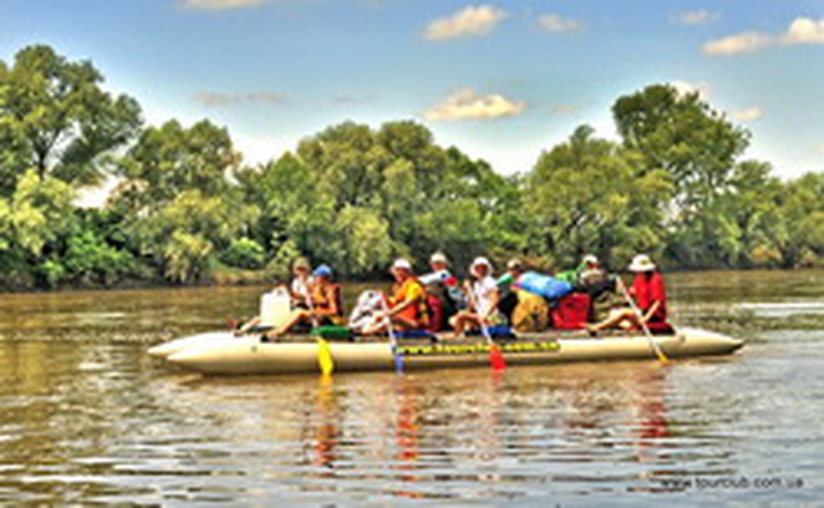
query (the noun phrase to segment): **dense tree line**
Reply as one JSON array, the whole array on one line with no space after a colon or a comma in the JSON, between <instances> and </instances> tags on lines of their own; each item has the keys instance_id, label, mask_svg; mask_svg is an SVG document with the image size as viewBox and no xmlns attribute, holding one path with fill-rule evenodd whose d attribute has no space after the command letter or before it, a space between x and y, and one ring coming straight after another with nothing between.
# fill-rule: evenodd
<instances>
[{"instance_id":1,"label":"dense tree line","mask_svg":"<svg viewBox=\"0 0 824 508\"><path fill-rule=\"evenodd\" d=\"M403 255L422 263L433 250L444 250L461 266L479 252L500 260L515 254L547 269L570 267L587 251L619 264L639 250L655 255L671 268L707 268L792 267L821 264L824 244L824 173L811 173L789 182L778 179L767 162L741 159L751 136L694 94L683 94L666 85L654 85L616 100L612 110L621 142L599 139L588 125L577 128L566 141L543 152L533 167L513 176L501 176L483 160L473 160L457 148L437 146L429 129L412 121L389 122L376 129L352 122L336 125L301 141L295 150L260 166L245 166L227 130L205 120L188 127L173 120L159 126L144 126L138 101L106 92L102 74L89 62L72 62L44 45L19 50L12 63L0 62L0 287L9 288L110 285L134 281L194 283L228 277L285 275L289 262L300 254L334 265L346 278L370 277L382 272L394 256ZM103 209L80 209L74 204L80 191L114 177L118 184Z\"/></svg>"}]
</instances>

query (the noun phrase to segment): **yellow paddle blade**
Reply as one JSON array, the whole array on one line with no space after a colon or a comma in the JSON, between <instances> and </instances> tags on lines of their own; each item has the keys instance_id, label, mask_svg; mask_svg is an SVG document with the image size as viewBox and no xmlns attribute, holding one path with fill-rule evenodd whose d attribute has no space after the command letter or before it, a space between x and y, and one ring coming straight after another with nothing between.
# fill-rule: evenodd
<instances>
[{"instance_id":1,"label":"yellow paddle blade","mask_svg":"<svg viewBox=\"0 0 824 508\"><path fill-rule=\"evenodd\" d=\"M334 369L334 363L329 344L321 338L317 338L318 350L318 363L320 370L323 375L328 375L332 373Z\"/></svg>"}]
</instances>

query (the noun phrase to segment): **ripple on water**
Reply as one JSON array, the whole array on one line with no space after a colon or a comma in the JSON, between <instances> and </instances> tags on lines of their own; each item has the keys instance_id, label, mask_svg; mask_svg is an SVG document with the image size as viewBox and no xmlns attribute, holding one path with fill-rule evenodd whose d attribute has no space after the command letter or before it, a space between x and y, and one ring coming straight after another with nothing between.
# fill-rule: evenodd
<instances>
[{"instance_id":1,"label":"ripple on water","mask_svg":"<svg viewBox=\"0 0 824 508\"><path fill-rule=\"evenodd\" d=\"M218 502L230 504L396 504L408 500L537 504L546 502L637 505L793 502L811 503L823 495L821 455L824 430L820 425L824 388L820 380L824 351L820 313L793 303L824 297L820 286L801 279L786 297L775 296L774 274L738 274L736 278L686 279L676 275L674 308L681 323L731 331L749 340L747 346L736 356L674 362L668 369L652 362L513 368L499 376L486 369L410 374L336 375L331 381L307 377L204 378L171 370L145 356L145 344L222 325L222 315L239 316L255 308L257 289L138 292L22 297L0 308L0 503L62 504L131 503L151 505ZM769 476L804 478L805 489L764 492L676 487L669 481Z\"/></svg>"}]
</instances>

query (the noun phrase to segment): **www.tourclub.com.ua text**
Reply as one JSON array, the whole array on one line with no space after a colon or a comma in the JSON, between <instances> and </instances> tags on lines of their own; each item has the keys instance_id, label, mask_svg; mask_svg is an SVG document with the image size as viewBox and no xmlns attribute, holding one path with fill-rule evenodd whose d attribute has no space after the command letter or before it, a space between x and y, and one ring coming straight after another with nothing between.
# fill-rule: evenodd
<instances>
[{"instance_id":1,"label":"www.tourclub.com.ua text","mask_svg":"<svg viewBox=\"0 0 824 508\"><path fill-rule=\"evenodd\" d=\"M662 479L661 483L663 487L669 490L745 490L799 489L804 487L804 482L801 478L793 477L742 477L703 478L699 477L677 478Z\"/></svg>"}]
</instances>

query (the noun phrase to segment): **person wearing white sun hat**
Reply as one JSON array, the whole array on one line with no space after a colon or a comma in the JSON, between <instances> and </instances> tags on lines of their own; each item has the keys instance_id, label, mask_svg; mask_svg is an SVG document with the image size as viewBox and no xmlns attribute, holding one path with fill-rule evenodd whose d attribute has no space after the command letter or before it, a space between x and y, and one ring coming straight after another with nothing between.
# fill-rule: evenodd
<instances>
[{"instance_id":1,"label":"person wearing white sun hat","mask_svg":"<svg viewBox=\"0 0 824 508\"><path fill-rule=\"evenodd\" d=\"M669 327L666 322L667 316L666 291L663 278L651 258L645 254L634 256L627 270L635 274L632 286L628 293L635 301L641 313L637 313L631 308L621 308L611 312L607 319L599 323L587 327L591 332L597 332L602 330L616 327L640 329L644 325L653 330L659 328L664 329ZM622 281L618 279L616 284L623 285Z\"/></svg>"},{"instance_id":2,"label":"person wearing white sun hat","mask_svg":"<svg viewBox=\"0 0 824 508\"><path fill-rule=\"evenodd\" d=\"M419 277L420 282L425 285L429 298L429 307L431 315L430 330L441 331L446 329L450 318L456 314L459 309L466 306L466 300L455 276L450 272L449 259L443 252L439 251L430 256L429 265L432 271Z\"/></svg>"},{"instance_id":3,"label":"person wearing white sun hat","mask_svg":"<svg viewBox=\"0 0 824 508\"><path fill-rule=\"evenodd\" d=\"M389 271L395 279L392 294L385 298L387 305L385 309L377 313L372 324L364 328L364 333L368 335L387 331L388 321L394 329L406 331L427 329L429 317L427 302L427 295L423 285L414 274L412 265L406 258L399 258L394 261Z\"/></svg>"},{"instance_id":4,"label":"person wearing white sun hat","mask_svg":"<svg viewBox=\"0 0 824 508\"><path fill-rule=\"evenodd\" d=\"M492 326L504 323L504 317L497 308L500 301L500 294L496 280L492 275L492 264L487 258L482 256L476 258L471 265L469 271L475 281L471 283L468 280L465 284L465 289L469 297L469 308L459 312L450 320L450 324L454 328L456 336L463 335L467 330L481 328L481 324Z\"/></svg>"}]
</instances>

